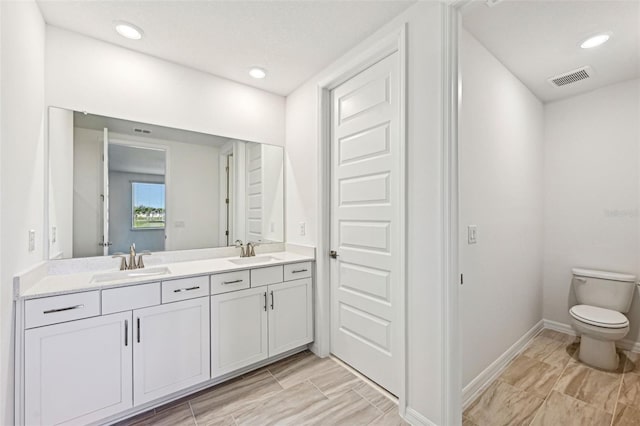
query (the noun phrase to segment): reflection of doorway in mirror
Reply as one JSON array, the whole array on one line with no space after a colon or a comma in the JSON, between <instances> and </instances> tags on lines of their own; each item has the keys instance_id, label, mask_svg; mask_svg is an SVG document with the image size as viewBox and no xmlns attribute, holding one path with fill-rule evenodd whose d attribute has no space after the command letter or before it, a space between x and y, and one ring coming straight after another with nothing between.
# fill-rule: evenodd
<instances>
[{"instance_id":1,"label":"reflection of doorway in mirror","mask_svg":"<svg viewBox=\"0 0 640 426\"><path fill-rule=\"evenodd\" d=\"M108 223L110 247L109 254L128 251L131 244L135 244L138 251L148 250L153 252L165 250L165 222L168 214L165 201L168 184L166 173L168 151L157 147L142 146L138 143L121 140L111 140L109 144L109 206Z\"/></svg>"}]
</instances>

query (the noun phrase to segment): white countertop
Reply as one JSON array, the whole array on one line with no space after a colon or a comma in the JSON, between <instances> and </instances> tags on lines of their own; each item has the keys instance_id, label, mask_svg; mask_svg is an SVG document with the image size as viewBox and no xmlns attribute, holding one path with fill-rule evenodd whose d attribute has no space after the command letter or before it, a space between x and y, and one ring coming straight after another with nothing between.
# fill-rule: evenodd
<instances>
[{"instance_id":1,"label":"white countertop","mask_svg":"<svg viewBox=\"0 0 640 426\"><path fill-rule=\"evenodd\" d=\"M110 271L98 271L53 275L47 275L40 279L29 288L19 295L20 299L28 299L77 292L103 289L135 284L163 281L200 275L214 274L240 270L245 270L306 261L314 261L315 257L286 251L260 254L258 256L268 255L278 259L269 262L246 265L237 265L228 260L233 259L239 259L236 257L217 258L201 260L186 261L149 266L155 268L164 266L170 269L170 274L136 277L128 277L123 279L104 282L91 282L94 275L109 272L116 272L117 268Z\"/></svg>"}]
</instances>

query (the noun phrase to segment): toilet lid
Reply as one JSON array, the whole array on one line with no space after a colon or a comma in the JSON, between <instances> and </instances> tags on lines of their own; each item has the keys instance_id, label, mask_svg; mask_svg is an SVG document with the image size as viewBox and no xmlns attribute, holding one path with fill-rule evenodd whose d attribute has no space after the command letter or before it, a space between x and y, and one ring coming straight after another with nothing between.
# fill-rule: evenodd
<instances>
[{"instance_id":1,"label":"toilet lid","mask_svg":"<svg viewBox=\"0 0 640 426\"><path fill-rule=\"evenodd\" d=\"M600 327L611 328L623 328L629 325L628 319L621 313L613 310L587 305L575 305L570 310L570 314L576 319L585 323Z\"/></svg>"}]
</instances>

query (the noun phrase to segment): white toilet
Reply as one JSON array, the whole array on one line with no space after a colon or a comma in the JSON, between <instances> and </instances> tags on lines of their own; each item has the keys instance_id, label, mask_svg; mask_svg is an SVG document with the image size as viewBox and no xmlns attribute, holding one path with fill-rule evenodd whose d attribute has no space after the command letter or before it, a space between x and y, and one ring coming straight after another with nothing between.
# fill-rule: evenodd
<instances>
[{"instance_id":1,"label":"white toilet","mask_svg":"<svg viewBox=\"0 0 640 426\"><path fill-rule=\"evenodd\" d=\"M629 322L625 315L629 310L632 300L636 283L636 276L627 274L581 269L573 269L573 286L579 304L572 307L569 312L572 318L573 325L581 336L579 359L586 364L605 370L615 370L618 366L618 357L615 346L615 342L625 337L629 330Z\"/></svg>"}]
</instances>

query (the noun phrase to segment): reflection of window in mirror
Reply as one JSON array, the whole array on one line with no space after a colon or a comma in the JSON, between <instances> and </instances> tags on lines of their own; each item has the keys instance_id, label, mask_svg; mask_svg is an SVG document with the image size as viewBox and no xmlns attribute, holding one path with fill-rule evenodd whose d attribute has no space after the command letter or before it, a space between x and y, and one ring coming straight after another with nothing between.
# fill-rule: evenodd
<instances>
[{"instance_id":1,"label":"reflection of window in mirror","mask_svg":"<svg viewBox=\"0 0 640 426\"><path fill-rule=\"evenodd\" d=\"M136 230L153 229L163 229L165 226L166 209L165 204L165 184L161 183L132 182L132 229Z\"/></svg>"}]
</instances>

